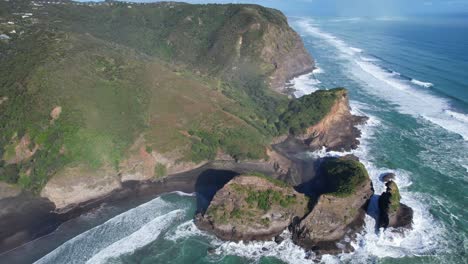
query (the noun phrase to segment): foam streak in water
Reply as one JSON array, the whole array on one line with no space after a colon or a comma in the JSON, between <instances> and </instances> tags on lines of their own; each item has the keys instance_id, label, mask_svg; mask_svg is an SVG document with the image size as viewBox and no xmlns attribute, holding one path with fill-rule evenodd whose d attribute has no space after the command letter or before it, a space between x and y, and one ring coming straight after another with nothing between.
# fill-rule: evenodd
<instances>
[{"instance_id":1,"label":"foam streak in water","mask_svg":"<svg viewBox=\"0 0 468 264\"><path fill-rule=\"evenodd\" d=\"M37 264L56 263L84 263L102 250L138 231L143 226L149 223L153 220L170 212L177 209L175 204L168 203L161 198L156 199L125 212L111 219L106 222L87 231L79 235L68 241L36 262Z\"/></svg>"},{"instance_id":2,"label":"foam streak in water","mask_svg":"<svg viewBox=\"0 0 468 264\"><path fill-rule=\"evenodd\" d=\"M105 263L112 258L116 258L122 255L128 254L133 252L137 249L141 248L146 245L157 239L162 231L166 228L175 220L183 215L183 210L175 210L169 213L158 217L142 227L137 231L130 235L116 242L102 250L96 254L90 259L85 263L90 264L98 264Z\"/></svg>"},{"instance_id":3,"label":"foam streak in water","mask_svg":"<svg viewBox=\"0 0 468 264\"><path fill-rule=\"evenodd\" d=\"M320 84L320 83L321 82L316 79L313 77L314 72L311 73L299 76L293 79L290 83L293 89L295 90L293 94L297 98L314 92L320 88L316 86Z\"/></svg>"},{"instance_id":4,"label":"foam streak in water","mask_svg":"<svg viewBox=\"0 0 468 264\"><path fill-rule=\"evenodd\" d=\"M342 40L328 33L322 31L314 25L312 20L308 19L303 19L298 22L301 31L311 36L319 38L325 41L339 51L339 56L348 62L346 66L348 71L364 84L363 86L372 94L393 103L398 106L398 110L402 113L411 115L417 118L423 118L446 129L447 130L458 134L468 141L468 121L464 118L468 115L461 113L457 116L450 114L451 108L450 104L448 100L430 93L430 91L416 88L414 85L429 87L433 84L424 82L413 79L405 80L393 72L385 69L378 65L378 61L371 60L361 55L363 51L350 46Z\"/></svg>"},{"instance_id":5,"label":"foam streak in water","mask_svg":"<svg viewBox=\"0 0 468 264\"><path fill-rule=\"evenodd\" d=\"M427 88L429 88L433 86L433 84L429 82L425 82L414 79L413 79L410 81L414 84Z\"/></svg>"}]
</instances>

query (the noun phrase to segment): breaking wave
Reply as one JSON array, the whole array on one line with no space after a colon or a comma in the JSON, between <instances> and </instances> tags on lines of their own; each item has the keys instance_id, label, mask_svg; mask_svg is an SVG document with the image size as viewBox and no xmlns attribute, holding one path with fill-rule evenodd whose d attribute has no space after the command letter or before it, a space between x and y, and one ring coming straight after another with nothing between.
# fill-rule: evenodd
<instances>
[{"instance_id":1,"label":"breaking wave","mask_svg":"<svg viewBox=\"0 0 468 264\"><path fill-rule=\"evenodd\" d=\"M294 90L293 95L297 98L314 92L320 89L320 87L318 86L321 82L315 78L313 74L315 74L318 72L313 72L303 75L299 76L295 78L290 81L290 85Z\"/></svg>"},{"instance_id":2,"label":"breaking wave","mask_svg":"<svg viewBox=\"0 0 468 264\"><path fill-rule=\"evenodd\" d=\"M175 221L183 216L183 211L178 204L168 203L161 198L157 198L149 202L141 205L112 218L106 222L83 233L66 242L56 249L37 261L36 264L49 263L104 263L110 259L118 257L125 254L129 254L155 240L160 234L164 230L172 225Z\"/></svg>"},{"instance_id":3,"label":"breaking wave","mask_svg":"<svg viewBox=\"0 0 468 264\"><path fill-rule=\"evenodd\" d=\"M420 89L416 89L413 85L417 85L425 87L430 87L434 84L416 80L411 78L403 78L399 73L384 68L378 64L379 60L371 56L365 54L362 50L350 46L341 39L323 31L316 27L311 19L300 19L297 24L303 33L322 39L339 51L338 55L349 63L347 66L348 71L363 83L368 92L392 103L396 105L399 112L411 115L417 118L423 118L447 130L460 135L466 140L468 140L468 121L463 118L465 114L459 113L462 117L458 115L449 114L453 111L448 100Z\"/></svg>"},{"instance_id":4,"label":"breaking wave","mask_svg":"<svg viewBox=\"0 0 468 264\"><path fill-rule=\"evenodd\" d=\"M411 79L411 82L414 84L427 88L433 87L433 84L429 82L425 82L414 79Z\"/></svg>"}]
</instances>

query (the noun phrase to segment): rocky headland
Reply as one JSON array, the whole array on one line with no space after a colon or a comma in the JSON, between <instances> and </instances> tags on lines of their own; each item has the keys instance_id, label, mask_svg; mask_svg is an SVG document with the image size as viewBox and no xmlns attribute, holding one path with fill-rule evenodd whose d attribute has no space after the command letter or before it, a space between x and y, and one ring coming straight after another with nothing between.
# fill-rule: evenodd
<instances>
[{"instance_id":1,"label":"rocky headland","mask_svg":"<svg viewBox=\"0 0 468 264\"><path fill-rule=\"evenodd\" d=\"M66 3L59 6L44 4L37 13L31 2L26 0L18 7L13 0L0 2L3 18L18 22L13 14L19 9L34 13L34 23L15 23L16 31L25 31L0 47L1 61L0 72L16 71L0 77L0 106L1 133L0 144L0 254L51 232L63 223L105 204L110 205L126 200L144 201L171 191L197 192L197 225L223 239L237 241L271 239L289 227L297 244L319 252L339 252L335 242L355 233L362 225L368 200L374 191L366 171L356 158L304 159L297 154L320 149L346 151L358 147L360 132L356 127L367 119L351 115L347 90L343 88L321 90L297 99L288 98L286 84L289 79L314 70L314 62L297 33L289 26L286 18L280 11L255 5L193 5L169 2L140 5L130 9L126 4L91 6ZM403 204L394 205L396 187L390 184L381 201L383 226L398 226L409 212ZM151 27L145 21L152 21L165 27ZM115 19L112 14L120 12L127 15ZM108 28L119 28L114 33Z\"/></svg>"}]
</instances>

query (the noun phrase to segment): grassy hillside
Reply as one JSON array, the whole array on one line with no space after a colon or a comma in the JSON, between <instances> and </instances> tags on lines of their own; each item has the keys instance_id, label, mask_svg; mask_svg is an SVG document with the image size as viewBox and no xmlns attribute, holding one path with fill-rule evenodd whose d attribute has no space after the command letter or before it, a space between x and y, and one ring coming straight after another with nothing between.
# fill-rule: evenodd
<instances>
[{"instance_id":1,"label":"grassy hillside","mask_svg":"<svg viewBox=\"0 0 468 264\"><path fill-rule=\"evenodd\" d=\"M250 32L249 28L258 23L277 27L286 32L291 32L283 15L277 11L257 6L233 5L194 5L167 3L128 7L122 4L110 6L45 5L34 9L27 0L0 2L0 34L16 30L9 40L0 42L0 180L18 184L27 189L39 191L53 175L65 167L85 165L89 170L111 165L118 172L120 163L131 154L130 147L141 138L147 152L156 152L181 162L188 161L198 162L214 159L219 150L237 159L265 159L265 147L271 138L299 125L311 124L319 120L330 109L333 95L317 93L291 104L286 97L269 89L266 79L270 70L259 57L260 46L265 45L261 32ZM236 39L229 39L239 32L244 32L242 57L238 52ZM307 121L293 121L298 109L310 109ZM33 18L22 18L14 12L34 12ZM158 162L156 170L159 174L167 169ZM5 22L14 21L14 26Z\"/></svg>"}]
</instances>

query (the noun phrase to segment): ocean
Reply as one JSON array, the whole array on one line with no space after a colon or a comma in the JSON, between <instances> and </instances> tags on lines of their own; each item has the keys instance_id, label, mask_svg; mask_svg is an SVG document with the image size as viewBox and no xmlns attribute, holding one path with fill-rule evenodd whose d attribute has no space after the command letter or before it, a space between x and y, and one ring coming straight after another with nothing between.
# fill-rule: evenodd
<instances>
[{"instance_id":1,"label":"ocean","mask_svg":"<svg viewBox=\"0 0 468 264\"><path fill-rule=\"evenodd\" d=\"M402 201L414 209L414 222L412 230L401 233L374 230L374 219L367 215L365 227L353 243L356 252L335 256L325 255L320 261L327 263L467 263L468 201L468 18L430 17L408 18L389 17L375 18L329 18L289 17L290 23L302 37L307 48L315 58L318 68L312 73L292 80L298 97L322 88L345 87L350 90L350 102L354 113L369 116L369 122L360 127L362 134L360 148L351 152L360 158L370 173L376 193L380 194L385 189L378 176L386 172L394 172L401 191ZM33 242L29 247L50 242L68 230L80 227L81 233L65 242L35 263L301 263L313 263L305 258L306 253L287 239L280 244L273 242L240 243L224 242L197 229L192 221L196 208L196 199L193 194L170 193L140 205L133 205L126 208L101 208L62 226L47 238ZM304 155L310 157L347 154L318 151ZM375 213L375 196L368 213Z\"/></svg>"}]
</instances>

